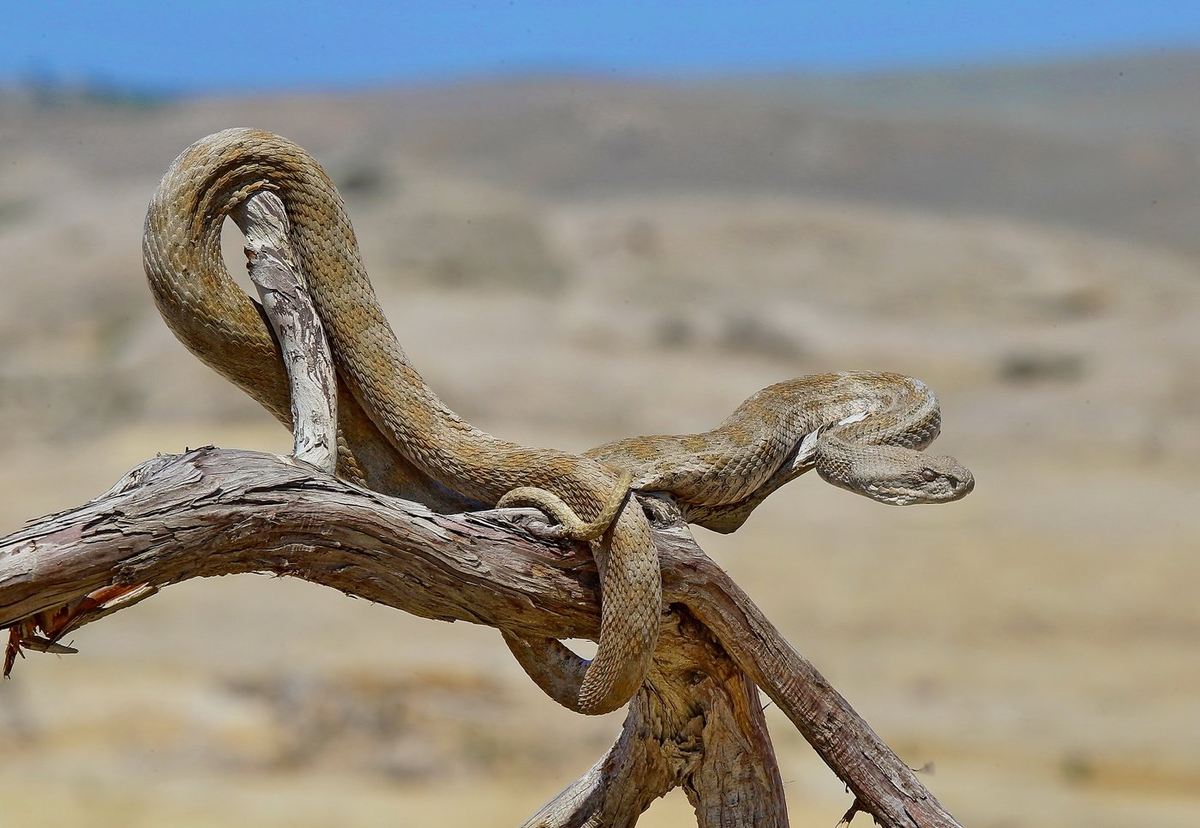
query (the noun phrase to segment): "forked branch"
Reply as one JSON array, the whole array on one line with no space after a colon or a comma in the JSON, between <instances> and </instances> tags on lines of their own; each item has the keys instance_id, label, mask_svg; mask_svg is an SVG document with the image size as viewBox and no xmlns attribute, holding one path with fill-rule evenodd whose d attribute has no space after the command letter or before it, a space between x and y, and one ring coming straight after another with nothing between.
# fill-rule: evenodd
<instances>
[{"instance_id":1,"label":"forked branch","mask_svg":"<svg viewBox=\"0 0 1200 828\"><path fill-rule=\"evenodd\" d=\"M508 510L447 516L340 481L287 458L255 452L206 448L144 462L94 502L46 518L0 540L0 627L6 627L114 585L158 587L196 577L255 572L294 576L431 619L467 621L557 638L594 638L598 632L598 585L586 546L538 539L520 524L533 513ZM958 824L807 660L794 650L731 579L695 545L685 527L657 526L654 535L663 566L665 629L648 682L634 702L620 738L610 755L544 811L546 825L629 824L656 797L681 784L691 795L703 825L785 825L782 790L753 686L761 686L852 791L862 809L886 826L950 826Z\"/></svg>"}]
</instances>

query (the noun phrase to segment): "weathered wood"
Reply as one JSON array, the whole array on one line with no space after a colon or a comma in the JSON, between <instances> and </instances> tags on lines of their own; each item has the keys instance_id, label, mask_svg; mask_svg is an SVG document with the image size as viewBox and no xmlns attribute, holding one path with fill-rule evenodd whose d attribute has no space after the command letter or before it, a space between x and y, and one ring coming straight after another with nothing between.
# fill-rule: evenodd
<instances>
[{"instance_id":1,"label":"weathered wood","mask_svg":"<svg viewBox=\"0 0 1200 828\"><path fill-rule=\"evenodd\" d=\"M258 571L297 577L425 617L485 624L562 639L597 637L599 588L587 546L539 539L521 527L534 513L513 510L444 515L349 484L277 455L208 448L150 460L96 500L29 525L0 541L0 629L116 584L161 586L196 577ZM581 780L539 813L545 825L632 824L650 801L678 784L688 790L703 825L785 825L783 795L765 727L756 708L755 683L765 690L854 794L861 808L885 826L954 826L953 818L818 672L788 644L738 586L697 547L684 526L655 528L664 576L664 629L651 676L632 706L618 744Z\"/></svg>"},{"instance_id":2,"label":"weathered wood","mask_svg":"<svg viewBox=\"0 0 1200 828\"><path fill-rule=\"evenodd\" d=\"M337 383L331 352L321 321L299 276L288 236L289 223L283 203L273 192L265 191L255 194L233 209L231 216L245 236L249 275L259 294L263 308L281 349L290 384L295 457L333 474L337 461Z\"/></svg>"},{"instance_id":3,"label":"weathered wood","mask_svg":"<svg viewBox=\"0 0 1200 828\"><path fill-rule=\"evenodd\" d=\"M788 824L782 783L755 686L738 670L724 650L682 604L675 604L664 612L660 641L646 684L635 697L618 741L587 773L544 806L525 824L526 828L573 828L577 826L630 826L653 800L681 785L693 805L701 828L736 828L743 826L783 827Z\"/></svg>"}]
</instances>

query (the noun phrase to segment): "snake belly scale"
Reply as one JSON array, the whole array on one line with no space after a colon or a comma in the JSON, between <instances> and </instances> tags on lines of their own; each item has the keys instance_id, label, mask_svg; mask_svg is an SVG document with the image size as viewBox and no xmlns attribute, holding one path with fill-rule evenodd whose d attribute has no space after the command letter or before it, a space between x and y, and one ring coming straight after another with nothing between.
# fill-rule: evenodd
<instances>
[{"instance_id":1,"label":"snake belly scale","mask_svg":"<svg viewBox=\"0 0 1200 828\"><path fill-rule=\"evenodd\" d=\"M704 434L636 437L609 443L580 455L506 442L471 426L444 405L413 368L377 303L341 197L317 162L295 144L269 133L239 127L210 135L185 150L168 169L148 209L143 240L144 265L155 301L171 329L199 358L247 392L285 424L290 424L289 391L278 348L260 311L227 274L220 254L220 225L232 209L259 190L272 190L286 206L299 269L330 341L338 377L338 474L385 493L410 498L446 512L522 503L538 505L561 523L560 536L591 541L601 581L601 622L597 653L586 663L556 641L501 630L513 654L538 685L560 704L584 713L601 713L623 705L641 685L656 643L661 609L661 575L646 516L626 495L630 489L670 493L688 521L721 532L734 531L769 493L813 467L829 482L887 504L934 503L959 499L974 487L972 474L950 457L921 454L940 429L939 404L922 382L896 374L859 372L812 375L771 386L750 397L720 426Z\"/></svg>"}]
</instances>

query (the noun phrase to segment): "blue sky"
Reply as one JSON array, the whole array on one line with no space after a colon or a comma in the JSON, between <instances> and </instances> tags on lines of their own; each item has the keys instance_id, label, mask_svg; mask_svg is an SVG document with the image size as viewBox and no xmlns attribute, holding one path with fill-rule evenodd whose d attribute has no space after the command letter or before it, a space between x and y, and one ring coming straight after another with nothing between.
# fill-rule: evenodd
<instances>
[{"instance_id":1,"label":"blue sky","mask_svg":"<svg viewBox=\"0 0 1200 828\"><path fill-rule=\"evenodd\" d=\"M160 0L5 0L0 15L0 79L93 80L150 90L199 92L349 87L506 74L567 72L651 76L806 70L846 72L1084 56L1119 51L1200 47L1200 1L1006 0L987 2L943 2L894 0L675 2L583 2L579 0L515 0L511 2L358 2L324 3L290 0L178 2Z\"/></svg>"}]
</instances>

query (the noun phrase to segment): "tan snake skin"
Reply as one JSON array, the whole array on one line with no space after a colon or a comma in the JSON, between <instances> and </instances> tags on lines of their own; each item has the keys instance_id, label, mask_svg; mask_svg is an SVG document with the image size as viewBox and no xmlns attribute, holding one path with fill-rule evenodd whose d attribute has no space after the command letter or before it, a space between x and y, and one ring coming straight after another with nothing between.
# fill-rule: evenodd
<instances>
[{"instance_id":1,"label":"tan snake skin","mask_svg":"<svg viewBox=\"0 0 1200 828\"><path fill-rule=\"evenodd\" d=\"M504 631L506 642L535 681L559 703L584 713L601 713L622 706L641 685L657 640L662 582L647 520L640 507L621 507L631 473L633 489L670 492L690 521L719 531L734 531L769 493L811 467L837 485L881 501L899 504L955 500L972 490L973 477L952 458L918 454L937 435L940 423L938 403L921 382L891 373L818 374L769 387L750 398L720 427L702 435L642 437L613 442L581 456L502 441L464 422L439 399L414 370L377 304L342 200L321 167L297 145L270 133L238 128L210 135L185 150L170 166L148 208L143 243L144 265L155 301L171 329L191 351L290 426L290 393L278 349L258 306L231 280L220 251L220 225L233 208L257 191L272 190L286 206L297 263L328 336L338 375L338 474L379 491L416 500L444 512L486 508L501 502L536 502L561 521L578 518L562 535L585 540L603 534L592 546L601 580L601 628L596 657L584 663L557 642L523 638L517 631Z\"/></svg>"}]
</instances>

